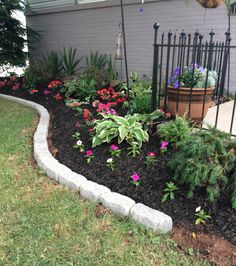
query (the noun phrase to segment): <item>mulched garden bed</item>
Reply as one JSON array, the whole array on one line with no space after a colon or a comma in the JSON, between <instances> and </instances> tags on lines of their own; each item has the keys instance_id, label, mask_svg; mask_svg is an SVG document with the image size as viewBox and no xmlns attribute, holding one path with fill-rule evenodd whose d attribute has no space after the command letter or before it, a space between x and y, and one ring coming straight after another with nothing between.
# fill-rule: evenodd
<instances>
[{"instance_id":1,"label":"mulched garden bed","mask_svg":"<svg viewBox=\"0 0 236 266\"><path fill-rule=\"evenodd\" d=\"M47 108L51 116L51 139L57 159L62 163L70 168L74 171L87 177L88 179L108 187L113 191L129 196L137 202L143 203L151 207L159 210L171 216L175 227L184 228L190 232L195 232L197 236L203 233L211 234L228 240L231 244L236 245L236 211L232 210L230 200L223 197L216 203L213 206L206 202L205 195L199 194L198 198L191 199L187 199L185 195L186 190L183 186L176 194L176 199L165 203L161 203L165 183L171 180L171 175L166 166L169 155L160 155L159 151L160 145L160 141L157 136L150 137L150 141L144 144L142 148L141 155L137 158L128 157L126 151L128 144L119 145L123 151L120 158L115 158L115 170L113 173L106 165L106 161L110 156L108 152L110 145L103 145L93 149L95 157L90 164L87 164L84 158L84 154L73 148L77 141L72 136L78 129L81 134L81 139L85 144L85 149L91 149L91 142L86 127L76 128L77 123L84 124L84 117L66 107L63 102L56 102L52 95L45 96L40 92L31 96L27 91L21 90L13 91L7 88L1 88L0 93L6 94L37 102ZM204 225L198 226L194 224L195 218L195 210L199 205L208 212L212 218ZM144 163L144 158L151 150L157 154L158 161L156 165L152 167L147 167ZM135 187L131 182L130 176L135 172L139 173L141 177L141 186Z\"/></svg>"}]
</instances>

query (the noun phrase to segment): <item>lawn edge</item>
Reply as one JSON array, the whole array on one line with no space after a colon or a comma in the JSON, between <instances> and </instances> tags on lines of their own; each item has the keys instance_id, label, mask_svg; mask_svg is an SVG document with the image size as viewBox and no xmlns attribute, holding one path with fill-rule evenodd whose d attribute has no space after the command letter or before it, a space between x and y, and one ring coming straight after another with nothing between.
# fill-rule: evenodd
<instances>
[{"instance_id":1,"label":"lawn edge","mask_svg":"<svg viewBox=\"0 0 236 266\"><path fill-rule=\"evenodd\" d=\"M54 158L50 152L48 147L48 143L47 139L50 120L50 116L46 108L41 105L34 102L11 96L0 94L0 98L13 101L32 108L38 112L40 117L39 122L34 137L34 147L33 149L34 157L39 167L43 169L46 172L47 176L53 179L57 182L71 190L76 192L80 192L81 197L93 202L102 203L104 207L109 208L114 214L125 217L129 217L131 219L144 226L157 232L166 233L170 232L172 230L173 226L172 218L159 210L153 209L141 203L137 203L132 199L119 193L113 192L108 188L104 186L88 180L86 177L74 172Z\"/></svg>"}]
</instances>

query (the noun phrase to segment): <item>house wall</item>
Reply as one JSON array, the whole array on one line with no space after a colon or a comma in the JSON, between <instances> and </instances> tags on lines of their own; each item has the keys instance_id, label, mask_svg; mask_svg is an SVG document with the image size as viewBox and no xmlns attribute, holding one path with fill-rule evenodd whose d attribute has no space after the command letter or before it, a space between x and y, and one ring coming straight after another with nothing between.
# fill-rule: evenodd
<instances>
[{"instance_id":1,"label":"house wall","mask_svg":"<svg viewBox=\"0 0 236 266\"><path fill-rule=\"evenodd\" d=\"M124 7L127 44L127 48L129 72L133 71L150 76L152 70L153 48L153 24L156 22L160 23L160 32L170 30L175 31L176 29L180 31L184 30L188 33L193 33L197 29L207 37L212 28L216 32L215 39L224 40L226 31L228 27L228 21L226 7L223 5L216 9L204 9L194 0L189 0L186 4L186 0L146 0L144 6L144 15L138 12L140 6L141 0L125 0L125 9ZM76 4L70 7L59 7L44 9L35 9L32 13L27 15L27 24L34 29L39 31L41 35L41 41L35 44L34 50L31 50L33 57L37 58L51 50L60 49L64 46L72 46L78 48L80 56L87 56L91 50L98 50L103 53L108 53L115 54L116 44L116 34L121 31L120 24L121 20L119 0L108 0L110 1L80 5ZM236 52L232 51L231 62L231 76L235 76L231 83L232 89L236 79ZM236 16L232 16L231 19L232 44L236 45ZM116 63L119 69L120 61Z\"/></svg>"}]
</instances>

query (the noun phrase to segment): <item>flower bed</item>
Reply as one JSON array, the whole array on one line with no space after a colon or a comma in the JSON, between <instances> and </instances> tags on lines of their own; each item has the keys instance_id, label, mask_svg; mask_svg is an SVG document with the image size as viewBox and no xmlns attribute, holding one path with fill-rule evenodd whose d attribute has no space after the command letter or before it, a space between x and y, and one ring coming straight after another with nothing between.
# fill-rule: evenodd
<instances>
[{"instance_id":1,"label":"flower bed","mask_svg":"<svg viewBox=\"0 0 236 266\"><path fill-rule=\"evenodd\" d=\"M173 218L174 226L187 228L190 237L198 237L199 232L211 233L229 240L231 243L236 244L236 213L233 209L229 198L223 196L215 204L210 204L206 199L206 194L200 191L191 200L186 197L187 186L178 186L178 188L174 193L174 200L171 200L171 194L168 195L169 199L163 200L164 192L171 192L167 188L166 183L173 181L172 174L167 166L168 161L170 160L171 154L175 152L172 148L168 147L168 141L164 142L156 135L150 135L149 142L144 142L139 155L134 158L128 155L127 149L131 146L126 142L119 144L115 141L110 144L104 144L95 148L91 148L91 139L89 135L90 128L86 121L97 117L96 112L99 106L86 105L83 110L78 116L78 109L72 110L71 108L81 108L74 102L68 104L72 104L69 108L65 106L64 101L56 99L57 92L45 94L45 90L41 89L36 93L30 94L25 90L13 90L6 87L0 89L0 92L31 100L44 105L50 112L52 121L51 134L51 138L53 146L52 151L56 156L59 161L69 167L74 171L86 176L88 179L108 187L112 190L133 198L136 202L140 202L164 212ZM195 225L196 218L202 218L196 215L196 208L200 206L212 217L206 220L202 225ZM121 102L114 107L117 114L125 114L125 110L121 108ZM78 138L71 136L80 131L79 140L83 142L78 144ZM74 148L77 144L84 145L81 153L78 148ZM115 150L121 150L120 158L115 155ZM167 117L162 119L168 121ZM91 162L87 163L89 157ZM113 161L108 159L113 158Z\"/></svg>"}]
</instances>

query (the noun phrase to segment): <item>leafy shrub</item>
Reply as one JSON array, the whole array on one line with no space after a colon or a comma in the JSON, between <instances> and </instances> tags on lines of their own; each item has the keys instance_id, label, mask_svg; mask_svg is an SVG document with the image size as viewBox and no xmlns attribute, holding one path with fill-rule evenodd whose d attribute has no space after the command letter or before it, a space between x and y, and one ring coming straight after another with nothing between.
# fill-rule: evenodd
<instances>
[{"instance_id":1,"label":"leafy shrub","mask_svg":"<svg viewBox=\"0 0 236 266\"><path fill-rule=\"evenodd\" d=\"M148 133L143 129L142 124L138 122L138 116L130 116L122 117L113 115L109 115L101 114L104 118L95 122L96 126L95 127L95 135L92 142L93 148L104 143L109 143L116 138L118 138L118 142L119 144L125 140L130 144L133 142L137 142L140 148L143 142L149 140Z\"/></svg>"},{"instance_id":2,"label":"leafy shrub","mask_svg":"<svg viewBox=\"0 0 236 266\"><path fill-rule=\"evenodd\" d=\"M131 77L132 83L131 81L130 100L130 111L132 114L135 113L139 113L143 114L152 112L152 88L151 81L146 81L142 80L138 77L137 73L133 72L130 77Z\"/></svg>"},{"instance_id":3,"label":"leafy shrub","mask_svg":"<svg viewBox=\"0 0 236 266\"><path fill-rule=\"evenodd\" d=\"M199 131L188 138L182 141L176 154L174 154L168 164L170 168L174 173L174 179L180 184L187 185L189 189L187 195L190 198L194 196L194 192L198 189L206 192L208 196L208 200L212 202L219 198L220 194L223 192L231 193L233 207L236 208L236 158L235 153L236 143L233 143L229 135L226 134L215 129L211 129L208 131Z\"/></svg>"},{"instance_id":4,"label":"leafy shrub","mask_svg":"<svg viewBox=\"0 0 236 266\"><path fill-rule=\"evenodd\" d=\"M177 116L175 120L168 122L160 126L159 130L158 130L161 137L166 141L177 146L178 147L181 142L189 138L190 136L190 128L187 120L183 118Z\"/></svg>"},{"instance_id":5,"label":"leafy shrub","mask_svg":"<svg viewBox=\"0 0 236 266\"><path fill-rule=\"evenodd\" d=\"M82 58L76 58L77 49L71 47L66 50L66 49L67 48L63 47L63 53L61 53L62 67L64 74L68 77L70 77L74 75L78 69L77 68L77 67L80 62Z\"/></svg>"},{"instance_id":6,"label":"leafy shrub","mask_svg":"<svg viewBox=\"0 0 236 266\"><path fill-rule=\"evenodd\" d=\"M52 52L47 52L47 55L45 56L43 56L44 70L45 74L46 74L48 79L51 80L58 79L61 77L62 73L62 61L57 51L50 51Z\"/></svg>"},{"instance_id":7,"label":"leafy shrub","mask_svg":"<svg viewBox=\"0 0 236 266\"><path fill-rule=\"evenodd\" d=\"M87 64L84 72L90 77L95 79L99 87L103 86L110 83L110 81L117 79L117 75L112 59L111 55L109 56L105 54L99 54L99 52L98 51L94 52L91 51L89 57L86 57L86 62Z\"/></svg>"},{"instance_id":8,"label":"leafy shrub","mask_svg":"<svg viewBox=\"0 0 236 266\"><path fill-rule=\"evenodd\" d=\"M89 98L93 98L96 94L96 83L94 79L92 79L86 75L85 74L81 74L79 78L68 82L67 83L64 88L61 89L61 92L65 93L65 96L68 98L73 96L74 97L82 101L83 101Z\"/></svg>"},{"instance_id":9,"label":"leafy shrub","mask_svg":"<svg viewBox=\"0 0 236 266\"><path fill-rule=\"evenodd\" d=\"M39 84L47 81L47 76L45 76L45 70L42 62L40 61L33 61L35 62L31 62L30 64L25 70L23 75L24 79L24 86L26 89L30 89L34 88Z\"/></svg>"}]
</instances>

